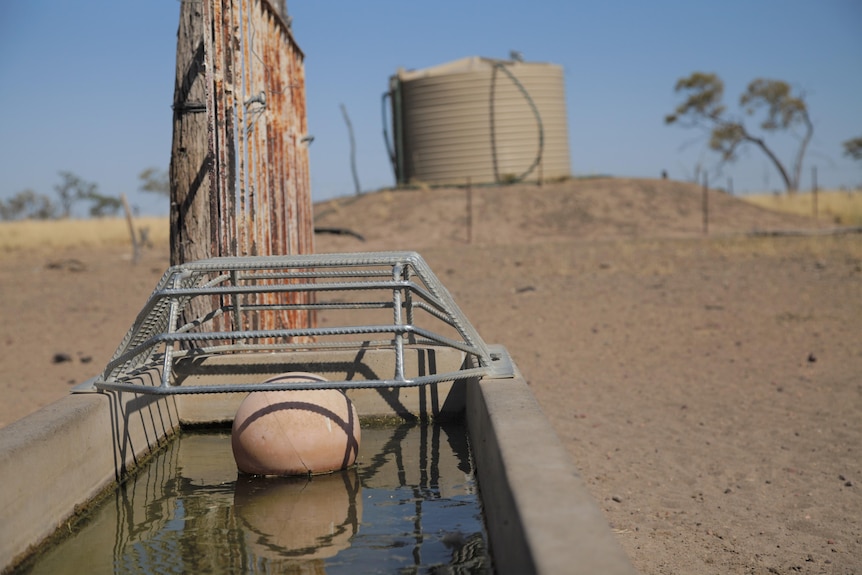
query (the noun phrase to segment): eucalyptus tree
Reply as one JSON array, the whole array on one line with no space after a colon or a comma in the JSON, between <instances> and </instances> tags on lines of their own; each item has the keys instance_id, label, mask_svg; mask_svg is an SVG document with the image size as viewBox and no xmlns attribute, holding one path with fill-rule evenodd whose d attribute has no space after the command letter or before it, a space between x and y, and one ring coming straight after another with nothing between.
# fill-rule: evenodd
<instances>
[{"instance_id":1,"label":"eucalyptus tree","mask_svg":"<svg viewBox=\"0 0 862 575\"><path fill-rule=\"evenodd\" d=\"M799 189L803 160L814 129L803 94L794 94L789 84L780 80L758 78L749 83L745 91L738 97L742 114L731 114L724 104L724 82L714 73L694 72L690 76L678 79L674 90L685 98L673 112L665 117L665 124L677 124L687 128L698 128L709 130L709 147L720 154L723 162L731 162L736 160L741 149L747 145L753 145L766 156L779 173L787 191L791 193ZM798 138L798 147L791 163L787 164L780 159L771 145L767 144L766 137L780 131L792 131ZM760 115L759 131L754 131L745 123L746 119Z\"/></svg>"}]
</instances>

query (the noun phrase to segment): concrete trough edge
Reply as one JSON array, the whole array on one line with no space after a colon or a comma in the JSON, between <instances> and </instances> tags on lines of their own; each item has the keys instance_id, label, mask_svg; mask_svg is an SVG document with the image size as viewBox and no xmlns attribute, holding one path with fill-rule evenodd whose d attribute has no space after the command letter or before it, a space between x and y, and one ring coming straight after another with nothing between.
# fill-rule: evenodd
<instances>
[{"instance_id":1,"label":"concrete trough edge","mask_svg":"<svg viewBox=\"0 0 862 575\"><path fill-rule=\"evenodd\" d=\"M480 380L467 387L467 424L495 567L499 574L555 573L582 574L635 574L635 570L614 536L604 516L593 499L523 378L517 375L514 379Z\"/></svg>"},{"instance_id":2,"label":"concrete trough edge","mask_svg":"<svg viewBox=\"0 0 862 575\"><path fill-rule=\"evenodd\" d=\"M174 399L114 393L74 395L65 397L0 430L0 507L3 511L3 519L0 523L0 571L7 572L41 543L61 528L81 509L134 468L143 458L180 427Z\"/></svg>"}]
</instances>

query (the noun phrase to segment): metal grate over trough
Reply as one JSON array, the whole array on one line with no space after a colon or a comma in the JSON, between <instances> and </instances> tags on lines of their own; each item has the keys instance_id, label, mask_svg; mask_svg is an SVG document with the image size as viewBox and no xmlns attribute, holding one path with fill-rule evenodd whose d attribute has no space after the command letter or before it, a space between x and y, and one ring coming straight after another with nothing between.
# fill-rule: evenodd
<instances>
[{"instance_id":1,"label":"metal grate over trough","mask_svg":"<svg viewBox=\"0 0 862 575\"><path fill-rule=\"evenodd\" d=\"M216 258L173 266L167 270L102 374L82 385L76 391L114 390L157 395L238 392L284 389L410 387L474 377L511 378L514 370L503 348L487 346L420 255L413 252L372 253ZM393 359L391 378L316 382L233 383L183 385L176 366L214 357L242 356L242 364L270 361L274 355L306 351L355 350L359 353L374 349L391 350ZM465 358L459 370L405 377L404 356L406 349L428 347L457 349ZM306 319L302 322L280 321L284 325L307 325L303 327L257 328L274 324L269 316L284 318L285 314ZM191 310L205 309L204 314L190 316Z\"/></svg>"}]
</instances>

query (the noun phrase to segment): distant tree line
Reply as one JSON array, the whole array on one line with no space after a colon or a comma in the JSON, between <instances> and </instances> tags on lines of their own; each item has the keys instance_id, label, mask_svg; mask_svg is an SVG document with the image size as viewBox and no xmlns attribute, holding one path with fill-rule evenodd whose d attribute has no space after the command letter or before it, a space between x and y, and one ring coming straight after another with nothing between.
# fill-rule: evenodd
<instances>
[{"instance_id":1,"label":"distant tree line","mask_svg":"<svg viewBox=\"0 0 862 575\"><path fill-rule=\"evenodd\" d=\"M0 200L0 220L17 220L30 219L45 220L69 218L75 207L82 204L87 206L89 216L97 218L117 215L123 206L121 197L101 194L96 183L86 181L70 171L59 171L60 182L54 186L55 197L40 193L28 188L5 200ZM143 191L169 195L169 185L167 173L156 168L148 168L139 174L140 185L139 189Z\"/></svg>"}]
</instances>

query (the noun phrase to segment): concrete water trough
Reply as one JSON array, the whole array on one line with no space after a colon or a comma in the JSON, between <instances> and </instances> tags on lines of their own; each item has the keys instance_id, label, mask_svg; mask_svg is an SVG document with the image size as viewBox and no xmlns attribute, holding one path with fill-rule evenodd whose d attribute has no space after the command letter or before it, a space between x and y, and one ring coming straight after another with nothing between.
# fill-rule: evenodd
<instances>
[{"instance_id":1,"label":"concrete water trough","mask_svg":"<svg viewBox=\"0 0 862 575\"><path fill-rule=\"evenodd\" d=\"M363 421L461 420L468 434L494 571L500 573L634 573L633 569L505 348L485 344L419 255L407 252L266 258L221 258L169 268L105 370L66 397L0 431L0 509L0 565L5 573L58 539L88 506L146 464L149 454L162 448L180 429L229 423L243 398L251 391L324 387L342 390L353 403ZM327 382L263 384L271 375L294 371L320 374Z\"/></svg>"}]
</instances>

